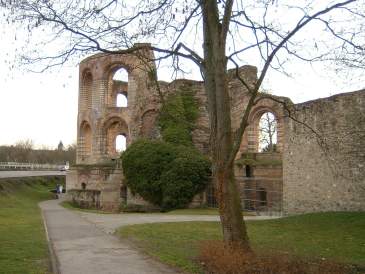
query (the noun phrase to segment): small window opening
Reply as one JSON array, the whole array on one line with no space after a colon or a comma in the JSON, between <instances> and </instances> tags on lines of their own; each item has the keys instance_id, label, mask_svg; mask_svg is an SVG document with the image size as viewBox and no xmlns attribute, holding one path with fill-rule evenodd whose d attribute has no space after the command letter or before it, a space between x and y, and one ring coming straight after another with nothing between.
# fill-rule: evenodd
<instances>
[{"instance_id":1,"label":"small window opening","mask_svg":"<svg viewBox=\"0 0 365 274\"><path fill-rule=\"evenodd\" d=\"M250 165L246 165L245 167L246 177L253 177L252 167Z\"/></svg>"},{"instance_id":2,"label":"small window opening","mask_svg":"<svg viewBox=\"0 0 365 274\"><path fill-rule=\"evenodd\" d=\"M117 97L116 106L119 107L127 107L128 105L128 101L127 96L123 93L118 93Z\"/></svg>"},{"instance_id":3,"label":"small window opening","mask_svg":"<svg viewBox=\"0 0 365 274\"><path fill-rule=\"evenodd\" d=\"M122 152L126 150L126 136L122 135L118 135L116 138L116 150L118 153Z\"/></svg>"},{"instance_id":4,"label":"small window opening","mask_svg":"<svg viewBox=\"0 0 365 274\"><path fill-rule=\"evenodd\" d=\"M124 202L126 203L127 201L127 187L125 186L121 186L120 191L120 197L123 201Z\"/></svg>"},{"instance_id":5,"label":"small window opening","mask_svg":"<svg viewBox=\"0 0 365 274\"><path fill-rule=\"evenodd\" d=\"M259 196L260 206L266 206L267 204L267 193L265 189L266 188L260 188L259 191Z\"/></svg>"},{"instance_id":6,"label":"small window opening","mask_svg":"<svg viewBox=\"0 0 365 274\"><path fill-rule=\"evenodd\" d=\"M86 188L86 183L82 183L81 186L82 190L85 190Z\"/></svg>"}]
</instances>

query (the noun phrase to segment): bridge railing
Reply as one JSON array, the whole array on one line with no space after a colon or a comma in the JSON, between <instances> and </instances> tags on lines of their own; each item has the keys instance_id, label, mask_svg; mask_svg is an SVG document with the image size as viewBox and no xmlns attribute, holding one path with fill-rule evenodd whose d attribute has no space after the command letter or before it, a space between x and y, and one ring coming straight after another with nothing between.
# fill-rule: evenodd
<instances>
[{"instance_id":1,"label":"bridge railing","mask_svg":"<svg viewBox=\"0 0 365 274\"><path fill-rule=\"evenodd\" d=\"M49 164L27 163L11 162L0 162L0 170L58 170L60 166L61 165Z\"/></svg>"}]
</instances>

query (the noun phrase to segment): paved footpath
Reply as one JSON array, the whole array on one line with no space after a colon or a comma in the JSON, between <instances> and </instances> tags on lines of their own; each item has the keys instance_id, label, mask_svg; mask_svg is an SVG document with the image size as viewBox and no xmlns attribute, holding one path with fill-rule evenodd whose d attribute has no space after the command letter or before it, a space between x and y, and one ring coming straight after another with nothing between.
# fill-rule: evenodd
<instances>
[{"instance_id":1,"label":"paved footpath","mask_svg":"<svg viewBox=\"0 0 365 274\"><path fill-rule=\"evenodd\" d=\"M141 253L133 248L128 242L121 240L115 236L113 234L118 227L132 224L162 222L205 221L219 221L219 216L195 215L177 215L155 214L103 214L87 213L79 211L68 210L59 205L60 200L52 200L40 203L47 229L49 238L56 260L56 266L61 274L127 274L153 274L178 273L178 271L158 262L150 257ZM256 217L245 217L245 219L268 219L277 217L254 216Z\"/></svg>"},{"instance_id":2,"label":"paved footpath","mask_svg":"<svg viewBox=\"0 0 365 274\"><path fill-rule=\"evenodd\" d=\"M120 240L115 236L106 233L91 223L84 219L76 212L65 209L59 205L57 199L40 203L47 229L49 238L56 260L56 265L59 273L64 274L155 274L179 273L177 271L156 261L132 248L128 243Z\"/></svg>"}]
</instances>

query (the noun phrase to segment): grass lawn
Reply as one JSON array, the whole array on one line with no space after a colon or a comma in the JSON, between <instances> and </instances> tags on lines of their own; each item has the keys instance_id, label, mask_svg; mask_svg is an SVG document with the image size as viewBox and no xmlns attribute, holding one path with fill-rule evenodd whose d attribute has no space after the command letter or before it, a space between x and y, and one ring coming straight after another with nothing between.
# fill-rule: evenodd
<instances>
[{"instance_id":1,"label":"grass lawn","mask_svg":"<svg viewBox=\"0 0 365 274\"><path fill-rule=\"evenodd\" d=\"M17 273L22 274L41 274L48 273L49 266L48 249L43 223L40 210L37 204L42 200L51 199L53 195L48 191L55 188L55 184L53 179L39 178L23 178L19 179L0 180L0 273L9 274L13 274Z\"/></svg>"},{"instance_id":2,"label":"grass lawn","mask_svg":"<svg viewBox=\"0 0 365 274\"><path fill-rule=\"evenodd\" d=\"M365 268L365 213L318 213L267 221L253 221L247 222L249 235L253 248L257 253L280 252L304 258L315 259L323 258L342 263L358 265ZM219 223L213 222L187 222L185 223L167 223L134 225L121 228L117 233L123 238L128 238L143 249L149 254L158 258L164 262L181 268L187 271L197 273L201 271L196 259L201 241L221 239L221 233Z\"/></svg>"}]
</instances>

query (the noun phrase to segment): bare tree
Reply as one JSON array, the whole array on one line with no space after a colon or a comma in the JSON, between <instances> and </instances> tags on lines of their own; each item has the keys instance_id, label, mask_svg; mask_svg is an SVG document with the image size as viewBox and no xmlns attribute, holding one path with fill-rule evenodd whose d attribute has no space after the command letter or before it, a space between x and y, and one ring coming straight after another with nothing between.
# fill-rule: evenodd
<instances>
[{"instance_id":1,"label":"bare tree","mask_svg":"<svg viewBox=\"0 0 365 274\"><path fill-rule=\"evenodd\" d=\"M29 162L31 158L32 150L33 152L34 143L32 140L28 139L24 140L21 140L17 142L13 148L13 159L18 162Z\"/></svg>"},{"instance_id":2,"label":"bare tree","mask_svg":"<svg viewBox=\"0 0 365 274\"><path fill-rule=\"evenodd\" d=\"M258 99L259 89L270 68L286 73L285 66L290 59L297 59L306 62L313 62L321 60L335 61L363 68L364 60L364 37L361 33L364 23L364 0L348 0L306 1L295 2L286 0L252 0L248 1L236 0L165 0L135 1L111 0L107 1L95 0L86 1L80 0L53 1L47 0L2 0L3 5L9 10L11 19L16 22L26 23L30 35L37 35L43 30L52 30L52 34L41 42L42 49L50 49L49 45L56 45L56 50L48 51L49 55L39 50L29 52L23 59L24 63L42 64L44 69L67 62L73 56L80 56L97 51L121 54L137 52L141 47L131 47L134 43L149 41L156 54L155 61L162 62L171 57L172 63L176 69L183 69L182 63L184 59L191 61L200 69L205 84L210 122L213 175L216 186L224 240L229 245L237 245L249 252L251 250L242 216L240 200L233 172L234 160L240 146L242 136L248 125L248 115ZM251 96L238 129L232 132L230 99L228 89L227 67L237 67L236 76ZM253 55L260 70L256 83L248 83L238 74L238 67L246 63Z\"/></svg>"},{"instance_id":3,"label":"bare tree","mask_svg":"<svg viewBox=\"0 0 365 274\"><path fill-rule=\"evenodd\" d=\"M265 112L260 119L259 124L259 143L260 147L259 151L268 152L272 152L276 151L277 131L277 122L274 115L273 114L269 112Z\"/></svg>"}]
</instances>

